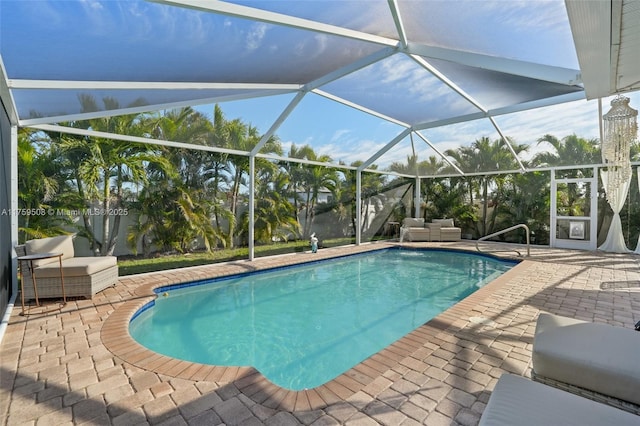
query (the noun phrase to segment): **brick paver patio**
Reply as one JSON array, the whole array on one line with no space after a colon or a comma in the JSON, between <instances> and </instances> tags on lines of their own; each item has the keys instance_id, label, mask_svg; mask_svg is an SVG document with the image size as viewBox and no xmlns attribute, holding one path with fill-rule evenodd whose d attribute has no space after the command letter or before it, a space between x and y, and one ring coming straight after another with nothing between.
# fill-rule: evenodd
<instances>
[{"instance_id":1,"label":"brick paver patio","mask_svg":"<svg viewBox=\"0 0 640 426\"><path fill-rule=\"evenodd\" d=\"M132 313L149 299L150 288L162 284L187 281L385 247L386 243L322 250L315 254L303 253L120 278L119 284L102 292L90 300L71 300L62 310L21 316L16 306L0 348L0 417L8 425L57 425L76 424L99 425L323 425L476 425L497 380L504 371L529 377L531 348L536 317L542 311L632 328L640 318L640 256L533 248L532 255L511 271L400 340L323 387L294 393L272 385L252 368L220 368L176 361L141 349L126 334L126 324ZM472 244L464 243L419 243L423 246L475 249Z\"/></svg>"}]
</instances>

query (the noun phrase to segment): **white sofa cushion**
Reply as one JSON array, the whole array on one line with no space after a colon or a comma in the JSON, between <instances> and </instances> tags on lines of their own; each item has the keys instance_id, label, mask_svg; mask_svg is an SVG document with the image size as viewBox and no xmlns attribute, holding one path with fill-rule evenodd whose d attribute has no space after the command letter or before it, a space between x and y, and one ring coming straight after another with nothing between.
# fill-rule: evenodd
<instances>
[{"instance_id":1,"label":"white sofa cushion","mask_svg":"<svg viewBox=\"0 0 640 426\"><path fill-rule=\"evenodd\" d=\"M450 227L454 227L454 220L451 218L446 218L442 219L434 219L433 218L432 223L440 223L442 228Z\"/></svg>"},{"instance_id":2,"label":"white sofa cushion","mask_svg":"<svg viewBox=\"0 0 640 426\"><path fill-rule=\"evenodd\" d=\"M480 426L529 426L552 425L572 426L611 425L622 426L639 424L640 420L637 416L622 410L569 393L522 377L509 374L503 374L498 381L492 393L479 423Z\"/></svg>"},{"instance_id":3,"label":"white sofa cushion","mask_svg":"<svg viewBox=\"0 0 640 426\"><path fill-rule=\"evenodd\" d=\"M577 386L640 405L640 368L638 361L640 350L640 333L634 330L600 323L591 323L541 312L537 321L532 352L533 371L538 375Z\"/></svg>"},{"instance_id":4,"label":"white sofa cushion","mask_svg":"<svg viewBox=\"0 0 640 426\"><path fill-rule=\"evenodd\" d=\"M62 260L74 257L73 237L70 235L62 235L60 236L30 240L25 242L25 248L27 255L45 253L54 253L52 252L62 253ZM38 267L55 262L58 265L58 258L50 258L33 261L33 266Z\"/></svg>"},{"instance_id":5,"label":"white sofa cushion","mask_svg":"<svg viewBox=\"0 0 640 426\"><path fill-rule=\"evenodd\" d=\"M403 221L403 226L406 227L416 227L423 228L425 227L424 220L423 218L404 218Z\"/></svg>"}]
</instances>

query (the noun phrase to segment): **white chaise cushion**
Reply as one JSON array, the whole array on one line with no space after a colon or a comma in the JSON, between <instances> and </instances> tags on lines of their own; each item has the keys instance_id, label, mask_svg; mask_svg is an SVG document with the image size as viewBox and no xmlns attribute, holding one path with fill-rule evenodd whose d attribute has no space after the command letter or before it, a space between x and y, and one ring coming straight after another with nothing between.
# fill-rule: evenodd
<instances>
[{"instance_id":1,"label":"white chaise cushion","mask_svg":"<svg viewBox=\"0 0 640 426\"><path fill-rule=\"evenodd\" d=\"M577 386L640 405L640 333L634 330L598 323L591 323L541 312L537 321L532 352L532 363L534 372L538 375Z\"/></svg>"},{"instance_id":2,"label":"white chaise cushion","mask_svg":"<svg viewBox=\"0 0 640 426\"><path fill-rule=\"evenodd\" d=\"M117 258L114 256L104 256L102 257L76 257L63 260L63 273L65 277L76 277L88 276L112 267L117 266ZM59 264L56 260L56 262L41 266L36 270L37 278L52 277L60 277Z\"/></svg>"},{"instance_id":3,"label":"white chaise cushion","mask_svg":"<svg viewBox=\"0 0 640 426\"><path fill-rule=\"evenodd\" d=\"M46 253L62 253L62 259L74 258L73 236L69 235L58 236L31 240L25 242L25 249L27 255ZM33 261L33 266L38 267L55 262L57 265L58 261L58 258L50 258Z\"/></svg>"},{"instance_id":4,"label":"white chaise cushion","mask_svg":"<svg viewBox=\"0 0 640 426\"><path fill-rule=\"evenodd\" d=\"M628 426L640 424L640 418L628 412L566 392L522 377L504 373L497 382L480 420L479 426L532 426L551 425L574 426L601 426L605 425Z\"/></svg>"}]
</instances>

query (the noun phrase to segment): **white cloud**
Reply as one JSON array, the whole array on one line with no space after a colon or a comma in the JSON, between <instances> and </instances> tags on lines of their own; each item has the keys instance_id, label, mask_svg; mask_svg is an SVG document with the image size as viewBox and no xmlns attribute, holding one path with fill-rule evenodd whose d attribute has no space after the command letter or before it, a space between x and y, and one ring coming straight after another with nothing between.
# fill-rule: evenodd
<instances>
[{"instance_id":1,"label":"white cloud","mask_svg":"<svg viewBox=\"0 0 640 426\"><path fill-rule=\"evenodd\" d=\"M347 138L345 137L351 135L351 130L347 129L338 129L340 130L336 130L330 139L331 143L338 141L338 142Z\"/></svg>"},{"instance_id":2,"label":"white cloud","mask_svg":"<svg viewBox=\"0 0 640 426\"><path fill-rule=\"evenodd\" d=\"M255 50L261 47L263 41L270 25L263 23L257 23L252 25L249 31L246 36L245 44L248 50L251 51Z\"/></svg>"}]
</instances>

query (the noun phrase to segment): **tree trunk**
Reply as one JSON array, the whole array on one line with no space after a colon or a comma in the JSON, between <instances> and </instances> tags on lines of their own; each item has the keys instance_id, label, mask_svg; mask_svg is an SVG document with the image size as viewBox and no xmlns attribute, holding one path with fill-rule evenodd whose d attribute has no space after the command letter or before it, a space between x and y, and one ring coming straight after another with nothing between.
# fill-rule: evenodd
<instances>
[{"instance_id":1,"label":"tree trunk","mask_svg":"<svg viewBox=\"0 0 640 426\"><path fill-rule=\"evenodd\" d=\"M109 229L110 219L108 212L109 212L110 203L109 172L106 168L103 172L104 185L103 190L103 198L102 207L103 211L98 213L101 213L102 219L102 242L100 254L103 256L107 254L109 245L108 243L110 235Z\"/></svg>"},{"instance_id":2,"label":"tree trunk","mask_svg":"<svg viewBox=\"0 0 640 426\"><path fill-rule=\"evenodd\" d=\"M82 210L82 214L83 224L85 229L86 235L89 241L90 245L90 249L94 256L98 256L101 250L100 243L96 240L95 235L92 229L91 220L86 208ZM80 177L79 177L77 169L74 172L74 173L79 196L81 200L85 201L86 200L83 183ZM90 207L88 204L86 207Z\"/></svg>"},{"instance_id":3,"label":"tree trunk","mask_svg":"<svg viewBox=\"0 0 640 426\"><path fill-rule=\"evenodd\" d=\"M483 186L483 217L482 221L483 227L483 236L487 236L487 222L488 200L487 198L488 194L488 183L486 179L484 179L482 184Z\"/></svg>"},{"instance_id":4,"label":"tree trunk","mask_svg":"<svg viewBox=\"0 0 640 426\"><path fill-rule=\"evenodd\" d=\"M240 183L242 175L242 171L238 167L235 172L234 183L232 189L232 193L231 208L232 218L237 219L237 203L239 192ZM235 221L231 220L229 223L229 248L233 248L234 246Z\"/></svg>"}]
</instances>

